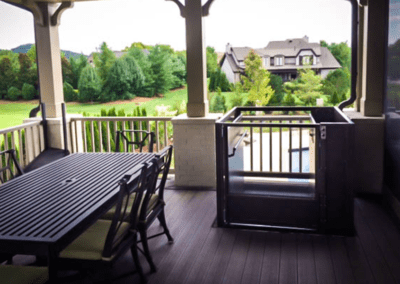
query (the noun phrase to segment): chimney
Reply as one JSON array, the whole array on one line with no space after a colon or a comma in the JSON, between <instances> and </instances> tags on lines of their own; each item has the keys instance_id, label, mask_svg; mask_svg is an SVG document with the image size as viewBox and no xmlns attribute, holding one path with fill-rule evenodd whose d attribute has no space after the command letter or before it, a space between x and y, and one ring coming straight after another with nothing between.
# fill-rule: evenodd
<instances>
[{"instance_id":1,"label":"chimney","mask_svg":"<svg viewBox=\"0 0 400 284\"><path fill-rule=\"evenodd\" d=\"M306 34L303 38L307 43L309 42L309 38Z\"/></svg>"},{"instance_id":2,"label":"chimney","mask_svg":"<svg viewBox=\"0 0 400 284\"><path fill-rule=\"evenodd\" d=\"M231 48L232 50L232 47L230 43L227 43L226 48L226 52L227 54L231 54L232 52Z\"/></svg>"}]
</instances>

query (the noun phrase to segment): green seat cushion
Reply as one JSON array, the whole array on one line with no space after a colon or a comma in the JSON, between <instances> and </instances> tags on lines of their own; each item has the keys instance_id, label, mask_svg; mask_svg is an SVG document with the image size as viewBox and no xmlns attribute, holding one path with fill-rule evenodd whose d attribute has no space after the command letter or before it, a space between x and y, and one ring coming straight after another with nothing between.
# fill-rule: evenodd
<instances>
[{"instance_id":1,"label":"green seat cushion","mask_svg":"<svg viewBox=\"0 0 400 284\"><path fill-rule=\"evenodd\" d=\"M107 220L99 220L81 235L72 243L67 247L60 253L60 258L76 259L89 260L105 260L102 258L102 254L107 236L111 223L111 221ZM116 238L120 236L128 230L129 230L130 224L126 222L123 222L120 229L118 231Z\"/></svg>"},{"instance_id":2,"label":"green seat cushion","mask_svg":"<svg viewBox=\"0 0 400 284\"><path fill-rule=\"evenodd\" d=\"M45 283L48 279L48 269L45 267L32 267L26 266L4 265L0 265L0 283L15 284L34 284Z\"/></svg>"},{"instance_id":3,"label":"green seat cushion","mask_svg":"<svg viewBox=\"0 0 400 284\"><path fill-rule=\"evenodd\" d=\"M147 213L150 213L153 209L157 203L158 199L158 195L157 194L153 194L155 195L152 195L150 200L149 203ZM115 205L114 207L113 207L101 217L101 219L108 220L112 220L113 217L115 213L116 207ZM135 197L134 194L129 198L128 209L127 207L128 214L130 213L130 209L132 208Z\"/></svg>"}]
</instances>

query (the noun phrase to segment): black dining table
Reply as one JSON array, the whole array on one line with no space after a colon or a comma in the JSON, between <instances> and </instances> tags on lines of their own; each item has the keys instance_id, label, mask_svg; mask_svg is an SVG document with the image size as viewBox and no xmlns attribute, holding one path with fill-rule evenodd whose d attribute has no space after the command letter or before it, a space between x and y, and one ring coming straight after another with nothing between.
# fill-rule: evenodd
<instances>
[{"instance_id":1,"label":"black dining table","mask_svg":"<svg viewBox=\"0 0 400 284\"><path fill-rule=\"evenodd\" d=\"M119 189L118 182L123 176L136 166L145 162L149 162L156 155L152 153L74 153L0 185L0 253L25 254L47 257L48 261L50 281L55 281L57 274L57 268L54 260L62 250L94 223L115 204Z\"/></svg>"}]
</instances>

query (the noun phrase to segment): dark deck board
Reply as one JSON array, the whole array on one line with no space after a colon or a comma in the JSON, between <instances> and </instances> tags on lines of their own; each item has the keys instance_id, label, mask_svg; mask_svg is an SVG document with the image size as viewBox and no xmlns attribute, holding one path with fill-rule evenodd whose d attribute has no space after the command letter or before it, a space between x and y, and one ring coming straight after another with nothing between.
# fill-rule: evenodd
<instances>
[{"instance_id":1,"label":"dark deck board","mask_svg":"<svg viewBox=\"0 0 400 284\"><path fill-rule=\"evenodd\" d=\"M298 274L298 284L317 284L316 273L315 262L312 245L312 240L310 235L306 234L297 234L297 252Z\"/></svg>"},{"instance_id":2,"label":"dark deck board","mask_svg":"<svg viewBox=\"0 0 400 284\"><path fill-rule=\"evenodd\" d=\"M294 283L320 284L365 283L398 283L400 244L400 232L386 212L378 203L360 199L356 200L355 213L355 224L357 235L353 237L327 236L296 232L256 231L212 227L216 214L215 191L174 190L172 185L165 193L167 222L176 243L168 244L166 236L156 237L149 242L154 261L159 271L151 275L149 266L142 255L141 260L150 284L167 283L198 284L202 283L263 284ZM116 265L112 271L113 283L119 284L132 283L139 283L138 275L133 274L134 268L131 254L128 252ZM18 256L13 258L16 264L27 264L33 258ZM156 220L149 230L150 235L162 231L161 227ZM81 281L69 282L74 284L83 283L93 283L88 277ZM102 280L99 275L94 281Z\"/></svg>"}]
</instances>

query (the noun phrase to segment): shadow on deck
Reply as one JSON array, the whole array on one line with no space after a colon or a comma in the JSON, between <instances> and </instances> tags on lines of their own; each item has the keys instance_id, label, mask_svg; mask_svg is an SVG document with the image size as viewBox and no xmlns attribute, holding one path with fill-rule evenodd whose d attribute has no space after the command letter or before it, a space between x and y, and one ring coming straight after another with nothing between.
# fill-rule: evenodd
<instances>
[{"instance_id":1,"label":"shadow on deck","mask_svg":"<svg viewBox=\"0 0 400 284\"><path fill-rule=\"evenodd\" d=\"M151 251L158 270L155 274L148 273L148 283L154 284L165 283L188 283L192 284L209 283L242 283L246 284L261 283L336 283L340 284L357 283L400 283L400 231L382 207L373 201L357 198L355 204L355 224L357 232L357 237L341 237L288 232L256 231L216 228L212 226L216 216L216 195L214 191L194 191L178 190L171 187L165 192L167 203L166 209L167 219L171 233L175 240L174 244L168 244L165 235L150 241ZM115 279L112 283L139 283L138 275L132 273L134 266L130 253L129 253L118 263L113 271ZM15 256L14 263L26 263L33 259L25 256ZM159 224L155 222L150 233L161 231ZM89 278L69 283L92 283ZM149 268L143 257L142 262L145 271L149 272Z\"/></svg>"}]
</instances>

